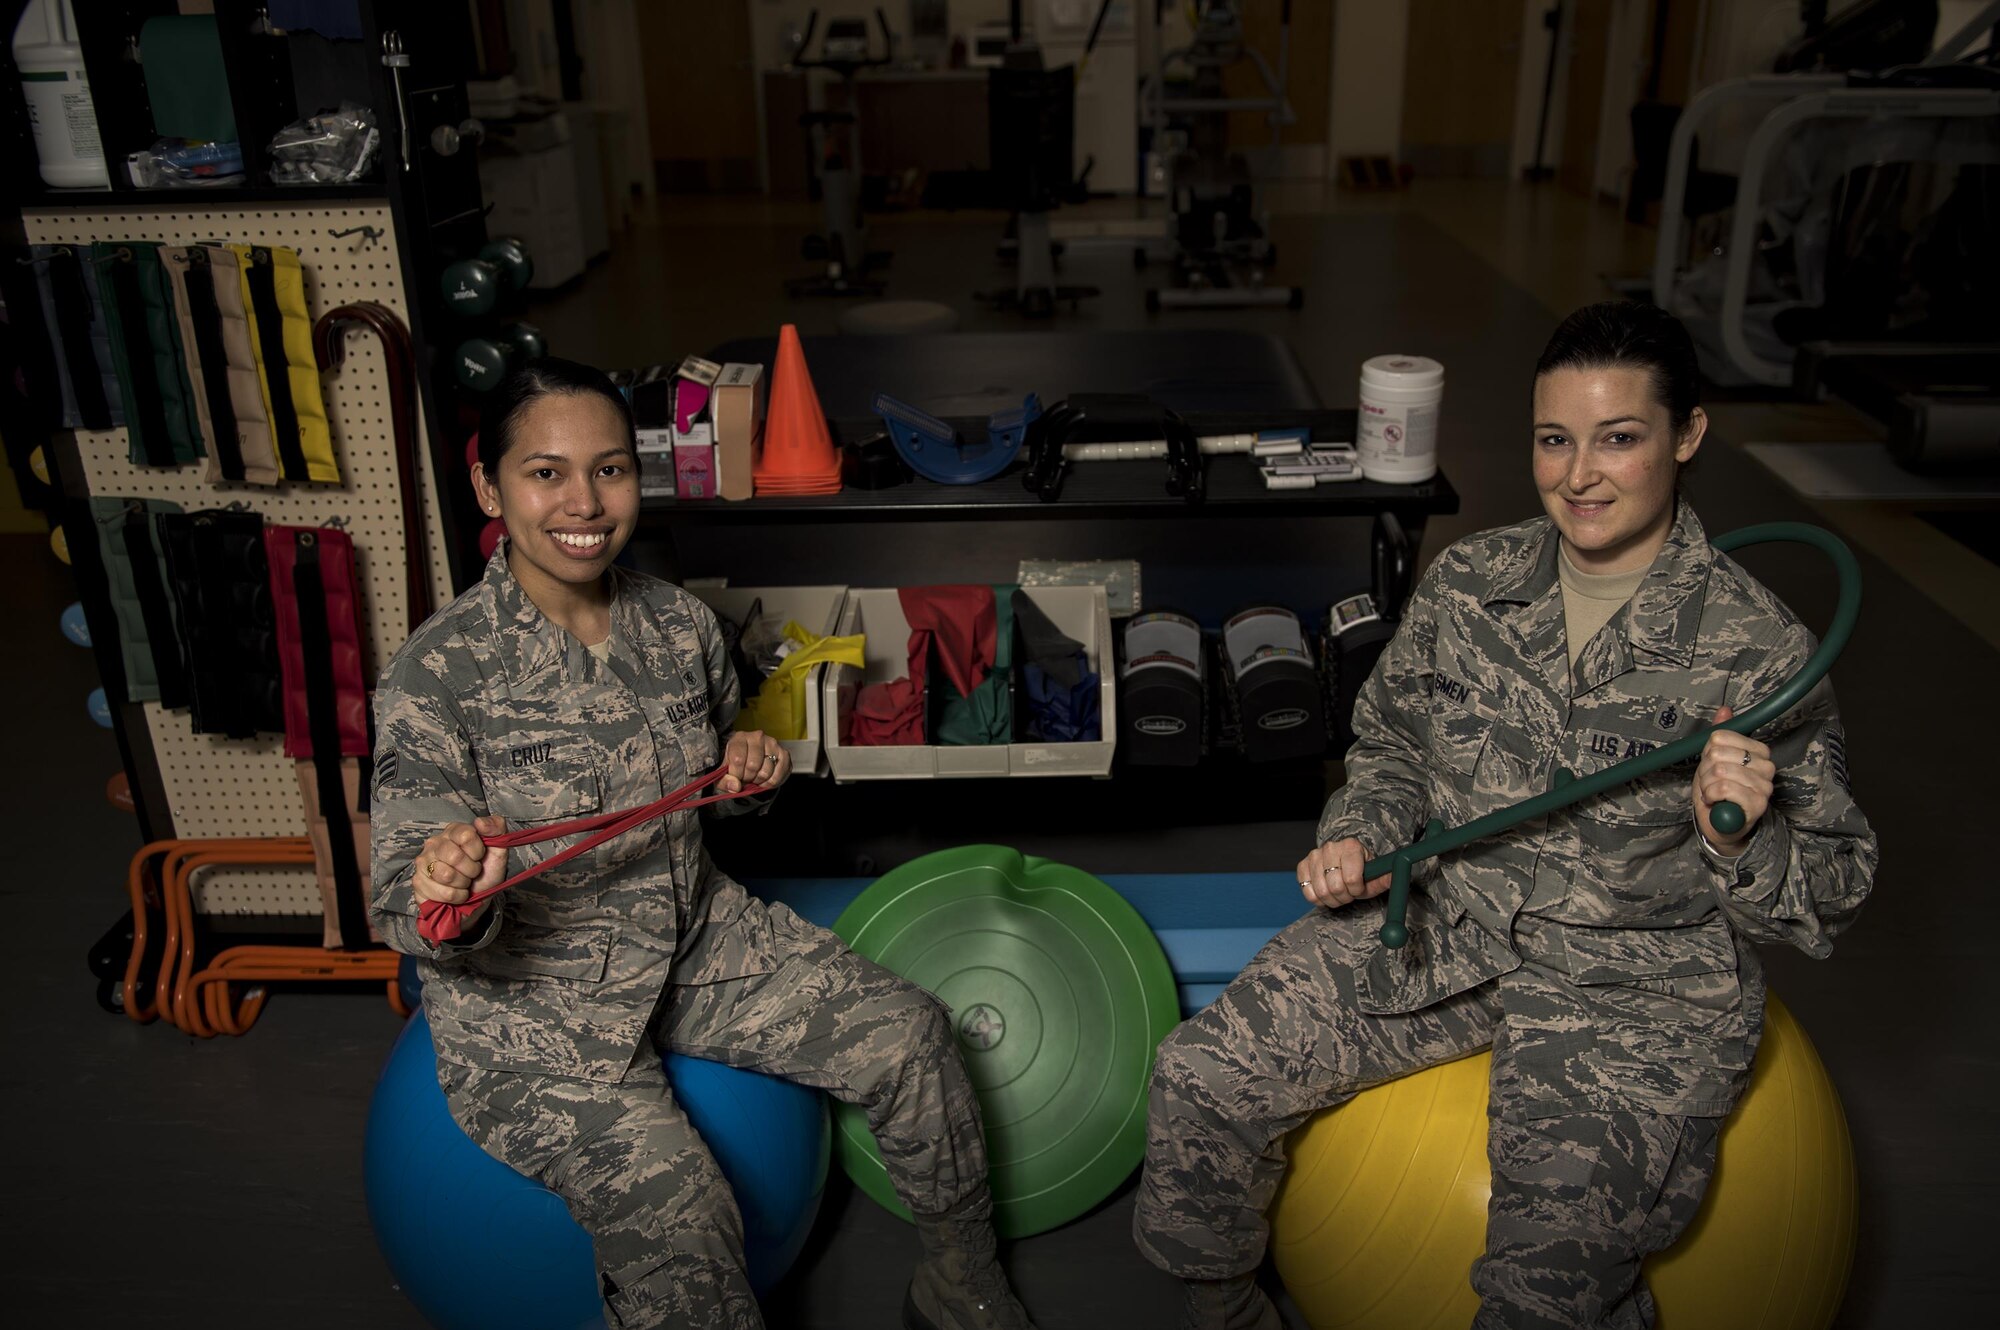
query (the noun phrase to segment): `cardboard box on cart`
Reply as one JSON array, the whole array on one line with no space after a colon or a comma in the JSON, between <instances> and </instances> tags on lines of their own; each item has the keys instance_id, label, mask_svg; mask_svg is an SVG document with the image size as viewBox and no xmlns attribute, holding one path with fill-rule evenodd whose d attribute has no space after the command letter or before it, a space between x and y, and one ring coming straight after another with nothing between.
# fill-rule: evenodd
<instances>
[{"instance_id":1,"label":"cardboard box on cart","mask_svg":"<svg viewBox=\"0 0 2000 1330\"><path fill-rule=\"evenodd\" d=\"M763 427L767 398L767 385L763 365L731 363L724 366L712 390L709 407L713 422L717 477L717 492L724 500L739 501L753 498L756 448Z\"/></svg>"},{"instance_id":2,"label":"cardboard box on cart","mask_svg":"<svg viewBox=\"0 0 2000 1330\"><path fill-rule=\"evenodd\" d=\"M701 500L719 498L715 431L711 413L713 386L723 367L697 356L687 356L675 373L672 446L676 496L682 499Z\"/></svg>"}]
</instances>

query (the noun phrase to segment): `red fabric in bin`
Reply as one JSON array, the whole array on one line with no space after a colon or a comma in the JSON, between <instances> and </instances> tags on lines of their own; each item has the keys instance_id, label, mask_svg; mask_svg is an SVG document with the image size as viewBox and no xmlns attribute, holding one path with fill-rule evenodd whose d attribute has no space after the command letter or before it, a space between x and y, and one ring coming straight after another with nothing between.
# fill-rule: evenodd
<instances>
[{"instance_id":1,"label":"red fabric in bin","mask_svg":"<svg viewBox=\"0 0 2000 1330\"><path fill-rule=\"evenodd\" d=\"M985 679L996 659L997 617L993 588L989 585L938 585L899 589L899 602L912 633L910 644L912 658L922 649L922 638L927 634L936 648L942 668L961 696L969 696Z\"/></svg>"},{"instance_id":2,"label":"red fabric in bin","mask_svg":"<svg viewBox=\"0 0 2000 1330\"><path fill-rule=\"evenodd\" d=\"M926 744L926 667L934 646L944 672L962 697L970 694L991 672L997 648L997 617L993 588L985 585L942 585L899 589L899 602L910 630L905 678L863 686L858 692L840 742L854 746L905 746Z\"/></svg>"},{"instance_id":3,"label":"red fabric in bin","mask_svg":"<svg viewBox=\"0 0 2000 1330\"><path fill-rule=\"evenodd\" d=\"M346 532L327 528L299 528L265 524L264 535L277 628L284 693L285 753L292 758L313 757L304 656L294 581L298 533L309 529L318 543L320 576L325 600L341 756L362 757L368 755L368 702L363 668L352 539Z\"/></svg>"},{"instance_id":4,"label":"red fabric in bin","mask_svg":"<svg viewBox=\"0 0 2000 1330\"><path fill-rule=\"evenodd\" d=\"M858 691L842 743L851 746L920 746L926 742L924 706L925 702L923 658L920 653L913 656L910 668L914 676L865 686Z\"/></svg>"}]
</instances>

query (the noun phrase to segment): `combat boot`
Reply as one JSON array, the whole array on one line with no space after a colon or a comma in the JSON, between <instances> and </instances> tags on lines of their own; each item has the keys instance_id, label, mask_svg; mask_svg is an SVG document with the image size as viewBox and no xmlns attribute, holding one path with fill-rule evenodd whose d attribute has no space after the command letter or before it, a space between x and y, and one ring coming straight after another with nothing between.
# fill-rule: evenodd
<instances>
[{"instance_id":1,"label":"combat boot","mask_svg":"<svg viewBox=\"0 0 2000 1330\"><path fill-rule=\"evenodd\" d=\"M1275 1307L1258 1286L1254 1272L1222 1280L1184 1280L1186 1298L1180 1330L1283 1330L1283 1323Z\"/></svg>"},{"instance_id":2,"label":"combat boot","mask_svg":"<svg viewBox=\"0 0 2000 1330\"><path fill-rule=\"evenodd\" d=\"M1035 1330L996 1259L997 1240L991 1221L991 1194L983 1187L942 1215L914 1217L925 1253L906 1294L903 1316L904 1330Z\"/></svg>"}]
</instances>

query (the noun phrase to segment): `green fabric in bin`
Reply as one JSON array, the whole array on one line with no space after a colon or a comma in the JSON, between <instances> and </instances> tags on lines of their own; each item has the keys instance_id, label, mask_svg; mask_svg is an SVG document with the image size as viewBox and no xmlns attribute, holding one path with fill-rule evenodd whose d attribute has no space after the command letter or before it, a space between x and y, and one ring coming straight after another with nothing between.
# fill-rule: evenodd
<instances>
[{"instance_id":1,"label":"green fabric in bin","mask_svg":"<svg viewBox=\"0 0 2000 1330\"><path fill-rule=\"evenodd\" d=\"M140 51L155 128L162 137L209 141L237 141L239 136L233 113L216 21L214 15L161 16L147 20L141 28Z\"/></svg>"},{"instance_id":2,"label":"green fabric in bin","mask_svg":"<svg viewBox=\"0 0 2000 1330\"><path fill-rule=\"evenodd\" d=\"M1012 651L1014 632L1013 596L1018 587L1012 583L994 586L996 624L995 658L988 676L968 695L959 695L946 671L933 672L933 684L944 696L936 732L936 743L948 746L979 746L1011 743L1013 735L1011 697Z\"/></svg>"}]
</instances>

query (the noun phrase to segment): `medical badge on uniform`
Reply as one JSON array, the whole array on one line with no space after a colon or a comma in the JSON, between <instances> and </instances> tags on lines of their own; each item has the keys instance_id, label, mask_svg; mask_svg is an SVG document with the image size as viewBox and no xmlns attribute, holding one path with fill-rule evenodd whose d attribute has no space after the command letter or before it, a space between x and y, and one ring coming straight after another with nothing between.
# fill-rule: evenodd
<instances>
[{"instance_id":1,"label":"medical badge on uniform","mask_svg":"<svg viewBox=\"0 0 2000 1330\"><path fill-rule=\"evenodd\" d=\"M694 671L690 668L683 668L683 683L689 687L695 687L698 683L698 679Z\"/></svg>"},{"instance_id":2,"label":"medical badge on uniform","mask_svg":"<svg viewBox=\"0 0 2000 1330\"><path fill-rule=\"evenodd\" d=\"M1664 730L1672 730L1677 726L1680 718L1677 708L1670 703L1657 717L1657 724Z\"/></svg>"}]
</instances>

